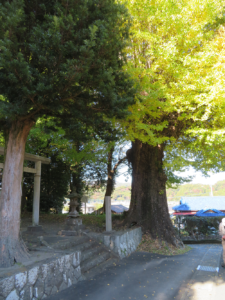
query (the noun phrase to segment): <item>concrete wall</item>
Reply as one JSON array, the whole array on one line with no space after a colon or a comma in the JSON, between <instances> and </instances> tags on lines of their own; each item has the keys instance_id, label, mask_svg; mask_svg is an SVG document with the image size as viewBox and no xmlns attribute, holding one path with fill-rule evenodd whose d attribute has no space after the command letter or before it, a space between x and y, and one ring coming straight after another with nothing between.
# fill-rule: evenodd
<instances>
[{"instance_id":1,"label":"concrete wall","mask_svg":"<svg viewBox=\"0 0 225 300\"><path fill-rule=\"evenodd\" d=\"M60 258L49 259L46 263L37 265L29 268L24 267L24 271L2 279L0 279L0 300L29 300L42 299L48 296L56 293L78 282L81 278L81 274L80 263L81 254L78 250L77 252L59 257Z\"/></svg>"},{"instance_id":2,"label":"concrete wall","mask_svg":"<svg viewBox=\"0 0 225 300\"><path fill-rule=\"evenodd\" d=\"M142 232L140 226L139 228L131 229L125 232L113 232L109 234L103 234L103 242L105 246L106 246L116 253L121 257L119 258L123 258L127 256L136 250L141 241L142 237Z\"/></svg>"}]
</instances>

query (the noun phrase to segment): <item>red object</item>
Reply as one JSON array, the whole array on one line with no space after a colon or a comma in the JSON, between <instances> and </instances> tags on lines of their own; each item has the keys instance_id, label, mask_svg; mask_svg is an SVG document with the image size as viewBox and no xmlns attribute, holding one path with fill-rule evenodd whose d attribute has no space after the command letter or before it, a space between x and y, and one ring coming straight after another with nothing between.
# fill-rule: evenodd
<instances>
[{"instance_id":1,"label":"red object","mask_svg":"<svg viewBox=\"0 0 225 300\"><path fill-rule=\"evenodd\" d=\"M192 211L190 212L174 212L173 215L178 215L182 216L183 214L183 216L188 215L195 215L196 213L196 211Z\"/></svg>"},{"instance_id":2,"label":"red object","mask_svg":"<svg viewBox=\"0 0 225 300\"><path fill-rule=\"evenodd\" d=\"M222 239L225 240L225 235L224 236L223 234Z\"/></svg>"}]
</instances>

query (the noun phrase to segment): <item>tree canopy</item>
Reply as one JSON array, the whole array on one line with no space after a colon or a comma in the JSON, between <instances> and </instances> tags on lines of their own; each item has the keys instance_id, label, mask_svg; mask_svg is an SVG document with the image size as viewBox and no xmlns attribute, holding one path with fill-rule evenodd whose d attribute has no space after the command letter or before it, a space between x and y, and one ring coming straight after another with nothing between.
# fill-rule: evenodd
<instances>
[{"instance_id":1,"label":"tree canopy","mask_svg":"<svg viewBox=\"0 0 225 300\"><path fill-rule=\"evenodd\" d=\"M139 83L140 89L136 97L136 103L130 107L131 113L123 123L132 142L132 148L129 154L129 158L133 168L131 203L126 222L137 222L155 238L158 236L167 242L177 246L181 244L175 233L169 217L166 195L166 189L167 173L172 183L178 181L173 175L173 171L183 168L188 164L198 168L202 167L206 173L211 167L219 171L219 165L215 158L222 154L222 145L224 141L224 115L223 111L225 100L222 81L224 72L220 53L222 46L218 37L223 34L224 14L224 1L220 0L216 1L203 0L199 1L180 1L166 0L146 1L135 0L128 3L128 7L133 19L131 30L132 34L131 43L127 49L129 59L126 69ZM206 151L212 151L211 155Z\"/></svg>"},{"instance_id":2,"label":"tree canopy","mask_svg":"<svg viewBox=\"0 0 225 300\"><path fill-rule=\"evenodd\" d=\"M114 0L92 0L88 1L76 0L65 1L61 0L11 0L6 1L0 0L0 124L5 136L6 152L5 156L0 207L0 267L6 267L11 265L19 258L26 256L26 252L19 238L21 187L25 146L28 134L38 118L51 116L60 119L69 120L71 126L78 124L78 129L86 124L93 124L99 128L104 125L104 116L121 118L127 113L127 104L132 104L134 91L130 77L122 68L126 61L126 54L124 50L129 36L130 18L126 7Z\"/></svg>"},{"instance_id":3,"label":"tree canopy","mask_svg":"<svg viewBox=\"0 0 225 300\"><path fill-rule=\"evenodd\" d=\"M6 126L17 118L23 120L31 118L36 118L43 115L55 115L61 117L65 114L84 120L90 118L97 114L100 120L102 113L112 116L116 115L122 116L128 104L132 102L132 87L127 74L120 69L125 61L124 48L127 44L129 24L129 16L125 7L112 0L102 1L60 1L48 0L33 1L16 0L12 1L0 1L0 46L1 50L0 63L0 92L1 96L0 117L1 125Z\"/></svg>"},{"instance_id":4,"label":"tree canopy","mask_svg":"<svg viewBox=\"0 0 225 300\"><path fill-rule=\"evenodd\" d=\"M131 45L127 49L129 60L127 69L134 77L138 79L141 87L136 103L130 107L131 114L125 124L129 137L133 140L137 138L144 142L155 146L169 140L175 140L181 135L196 137L198 141L206 137L215 141L217 137L223 138L224 126L224 115L222 109L224 108L225 98L222 79L224 75L222 37L224 33L223 25L224 19L224 1L185 1L179 2L170 0L162 1L142 1L136 0L129 3L128 7L133 19L131 31L132 35Z\"/></svg>"}]
</instances>

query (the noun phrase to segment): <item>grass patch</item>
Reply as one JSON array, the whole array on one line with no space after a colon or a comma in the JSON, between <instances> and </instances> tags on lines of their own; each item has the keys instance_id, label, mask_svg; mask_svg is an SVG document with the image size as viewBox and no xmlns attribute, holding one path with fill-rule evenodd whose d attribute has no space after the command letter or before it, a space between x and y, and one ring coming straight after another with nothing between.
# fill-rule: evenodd
<instances>
[{"instance_id":1,"label":"grass patch","mask_svg":"<svg viewBox=\"0 0 225 300\"><path fill-rule=\"evenodd\" d=\"M65 222L66 217L67 219L68 214L40 214L40 221L45 221L54 222L52 223L57 222L61 223Z\"/></svg>"},{"instance_id":2,"label":"grass patch","mask_svg":"<svg viewBox=\"0 0 225 300\"><path fill-rule=\"evenodd\" d=\"M103 227L103 226L105 223L105 214L99 215L94 215L88 214L90 215L86 214L88 215L81 215L82 221L83 224L87 226L90 226Z\"/></svg>"},{"instance_id":3,"label":"grass patch","mask_svg":"<svg viewBox=\"0 0 225 300\"><path fill-rule=\"evenodd\" d=\"M67 214L56 214L44 213L40 212L40 216L39 217L40 221L48 221L53 223L57 222L61 223L65 222L65 220L67 216ZM32 212L23 212L21 215L21 219L28 219L32 218Z\"/></svg>"},{"instance_id":4,"label":"grass patch","mask_svg":"<svg viewBox=\"0 0 225 300\"><path fill-rule=\"evenodd\" d=\"M97 215L89 214L83 215L85 214L80 214L80 216L82 220L83 225L87 226L104 228L102 227L105 226L105 214ZM40 222L59 223L64 223L66 218L67 218L68 214L58 214L42 213L41 211L40 216ZM112 221L116 223L120 223L123 219L123 216L121 215L112 214ZM21 219L32 219L32 213L30 212L23 212L21 215Z\"/></svg>"},{"instance_id":5,"label":"grass patch","mask_svg":"<svg viewBox=\"0 0 225 300\"><path fill-rule=\"evenodd\" d=\"M137 251L142 251L164 255L178 255L183 254L187 252L192 249L190 246L184 245L184 248L177 248L171 245L169 245L162 241L161 243L158 239L152 239L149 234L145 234L142 236L142 240L137 249Z\"/></svg>"},{"instance_id":6,"label":"grass patch","mask_svg":"<svg viewBox=\"0 0 225 300\"><path fill-rule=\"evenodd\" d=\"M95 215L91 214L87 215L89 214L85 215L81 215L82 221L84 225L88 226L92 226L101 227L105 226L105 214ZM119 222L123 220L123 215L112 214L112 222ZM113 226L114 228L114 223Z\"/></svg>"}]
</instances>

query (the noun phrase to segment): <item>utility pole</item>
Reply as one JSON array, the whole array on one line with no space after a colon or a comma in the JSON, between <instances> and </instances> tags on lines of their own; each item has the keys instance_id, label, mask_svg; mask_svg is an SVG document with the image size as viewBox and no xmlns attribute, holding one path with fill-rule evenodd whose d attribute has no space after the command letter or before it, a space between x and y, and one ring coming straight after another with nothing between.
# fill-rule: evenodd
<instances>
[{"instance_id":1,"label":"utility pole","mask_svg":"<svg viewBox=\"0 0 225 300\"><path fill-rule=\"evenodd\" d=\"M212 185L213 184L209 185L211 189L210 196L213 197L213 194Z\"/></svg>"}]
</instances>

